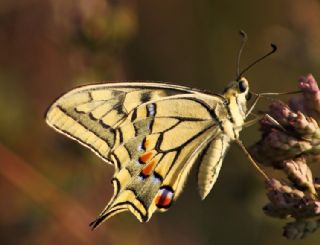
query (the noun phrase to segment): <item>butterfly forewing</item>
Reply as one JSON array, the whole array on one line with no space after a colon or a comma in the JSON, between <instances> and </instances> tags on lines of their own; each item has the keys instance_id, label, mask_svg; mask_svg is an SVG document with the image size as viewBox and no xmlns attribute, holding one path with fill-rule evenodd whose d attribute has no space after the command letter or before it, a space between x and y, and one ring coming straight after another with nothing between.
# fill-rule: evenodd
<instances>
[{"instance_id":1,"label":"butterfly forewing","mask_svg":"<svg viewBox=\"0 0 320 245\"><path fill-rule=\"evenodd\" d=\"M115 145L115 133L114 129L117 124L127 117L130 111L142 103L159 98L174 94L189 93L193 92L178 86L165 86L160 84L148 83L144 84L124 83L118 83L116 84L106 84L85 86L73 90L60 97L49 109L46 116L47 123L55 129L89 148L108 163L112 163L107 157L110 150Z\"/></svg>"}]
</instances>

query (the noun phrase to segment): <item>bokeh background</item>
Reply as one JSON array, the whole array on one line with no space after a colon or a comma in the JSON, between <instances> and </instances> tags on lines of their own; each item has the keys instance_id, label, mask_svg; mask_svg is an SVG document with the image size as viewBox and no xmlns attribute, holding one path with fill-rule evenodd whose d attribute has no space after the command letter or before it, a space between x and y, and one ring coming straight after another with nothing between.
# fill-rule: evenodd
<instances>
[{"instance_id":1,"label":"bokeh background","mask_svg":"<svg viewBox=\"0 0 320 245\"><path fill-rule=\"evenodd\" d=\"M58 134L44 123L44 111L56 97L75 86L102 81L146 80L163 81L220 92L229 81L235 78L236 58L239 47L238 30L243 29L248 33L249 39L242 58L242 67L269 50L271 41L278 45L278 52L249 71L246 75L253 90L258 92L287 91L296 89L298 77L311 72L319 80L320 50L320 2L316 0L275 0L263 1L245 0L241 1L185 0L156 1L144 0L22 0L18 1L0 0L0 212L0 244L289 244L281 235L284 222L266 217L261 208L266 202L263 180L258 175L238 148L233 146L225 160L218 182L206 200L202 202L197 195L195 170L191 174L184 192L172 208L164 214L155 214L148 224L140 224L130 213L123 213L111 219L94 232L90 231L88 225L106 204L113 192L110 182L114 170L88 150ZM242 137L247 145L254 143L259 137L258 127L243 130ZM316 244L320 237L319 232L296 244Z\"/></svg>"}]
</instances>

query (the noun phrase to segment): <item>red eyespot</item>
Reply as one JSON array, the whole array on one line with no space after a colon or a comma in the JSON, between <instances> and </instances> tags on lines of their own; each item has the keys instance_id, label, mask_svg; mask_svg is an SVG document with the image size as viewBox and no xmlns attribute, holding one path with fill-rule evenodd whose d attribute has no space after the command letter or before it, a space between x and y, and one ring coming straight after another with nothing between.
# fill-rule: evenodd
<instances>
[{"instance_id":1,"label":"red eyespot","mask_svg":"<svg viewBox=\"0 0 320 245\"><path fill-rule=\"evenodd\" d=\"M161 187L156 197L155 201L156 205L159 209L163 209L164 208L166 209L170 207L173 201L174 193L171 187L169 186L165 186Z\"/></svg>"}]
</instances>

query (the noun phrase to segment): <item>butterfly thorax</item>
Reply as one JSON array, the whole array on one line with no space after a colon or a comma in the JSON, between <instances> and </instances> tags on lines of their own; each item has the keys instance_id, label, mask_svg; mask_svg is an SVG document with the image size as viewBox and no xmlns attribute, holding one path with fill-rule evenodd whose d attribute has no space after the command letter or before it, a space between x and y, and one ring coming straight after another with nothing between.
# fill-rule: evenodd
<instances>
[{"instance_id":1,"label":"butterfly thorax","mask_svg":"<svg viewBox=\"0 0 320 245\"><path fill-rule=\"evenodd\" d=\"M227 88L225 90L223 96L225 96L227 109L229 110L229 119L227 119L231 122L232 126L232 129L234 137L230 137L234 139L239 137L239 132L240 132L242 128L244 121L246 117L247 105L247 101L249 98L249 89L248 82L245 78L241 78L239 81L235 81L231 82Z\"/></svg>"}]
</instances>

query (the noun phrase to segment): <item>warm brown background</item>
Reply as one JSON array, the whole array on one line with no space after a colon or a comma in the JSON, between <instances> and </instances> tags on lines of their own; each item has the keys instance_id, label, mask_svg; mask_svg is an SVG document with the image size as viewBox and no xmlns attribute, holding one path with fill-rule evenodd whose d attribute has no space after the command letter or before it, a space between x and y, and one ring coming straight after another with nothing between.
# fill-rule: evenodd
<instances>
[{"instance_id":1,"label":"warm brown background","mask_svg":"<svg viewBox=\"0 0 320 245\"><path fill-rule=\"evenodd\" d=\"M157 1L143 0L110 1L96 0L1 0L0 5L0 221L0 244L7 244L290 244L281 237L281 226L284 222L265 217L261 209L266 200L262 181L240 151L234 145L225 160L221 175L214 189L205 201L201 202L196 191L195 174L191 174L185 191L172 208L165 214L155 214L148 224L141 224L129 213L119 215L102 225L97 231L90 232L88 224L100 211L109 199L113 191L109 181L114 171L88 150L56 133L45 124L43 116L46 109L59 94L79 85L97 81L142 80L165 81L219 92L235 75L235 61L239 45L238 29L244 29L250 37L242 61L243 66L268 51L270 42L278 43L279 51L246 74L254 91L282 91L295 90L298 76L311 72L319 79L320 51L320 3L316 0L276 0L264 1L244 0L240 1L184 0ZM257 127L243 132L242 136L247 145L252 143L259 138ZM306 239L304 244L317 244L320 236L319 232Z\"/></svg>"}]
</instances>

